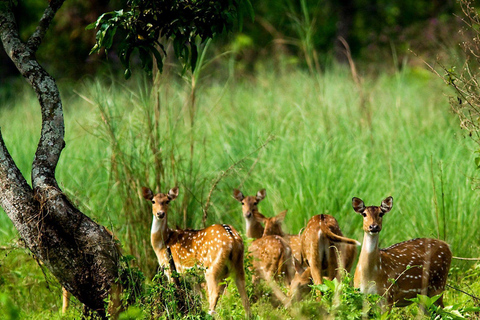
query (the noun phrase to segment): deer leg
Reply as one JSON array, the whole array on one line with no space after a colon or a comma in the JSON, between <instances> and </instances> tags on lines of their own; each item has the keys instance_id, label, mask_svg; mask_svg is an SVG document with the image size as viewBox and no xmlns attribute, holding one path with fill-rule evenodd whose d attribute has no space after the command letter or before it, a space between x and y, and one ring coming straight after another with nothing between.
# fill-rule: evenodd
<instances>
[{"instance_id":1,"label":"deer leg","mask_svg":"<svg viewBox=\"0 0 480 320\"><path fill-rule=\"evenodd\" d=\"M436 305L442 307L440 308L444 308L443 297L443 293L435 303Z\"/></svg>"},{"instance_id":2,"label":"deer leg","mask_svg":"<svg viewBox=\"0 0 480 320\"><path fill-rule=\"evenodd\" d=\"M209 314L214 314L215 312L215 308L218 301L219 295L219 287L217 279L216 274L213 270L208 270L206 271L205 275L207 286L209 305Z\"/></svg>"},{"instance_id":3,"label":"deer leg","mask_svg":"<svg viewBox=\"0 0 480 320\"><path fill-rule=\"evenodd\" d=\"M312 257L314 258L308 260L310 264L312 277L314 284L321 284L323 283L322 274L322 261L321 257L316 256L318 257Z\"/></svg>"},{"instance_id":4,"label":"deer leg","mask_svg":"<svg viewBox=\"0 0 480 320\"><path fill-rule=\"evenodd\" d=\"M324 251L324 247L322 243L322 239L320 237L319 242L316 246L314 245L310 248L310 252L308 253L307 260L310 266L311 272L312 277L314 284L323 284L322 273L322 268L323 260L325 252Z\"/></svg>"},{"instance_id":5,"label":"deer leg","mask_svg":"<svg viewBox=\"0 0 480 320\"><path fill-rule=\"evenodd\" d=\"M70 297L70 293L63 287L62 288L62 314L65 314L67 311L69 304Z\"/></svg>"},{"instance_id":6,"label":"deer leg","mask_svg":"<svg viewBox=\"0 0 480 320\"><path fill-rule=\"evenodd\" d=\"M249 318L251 317L250 305L247 294L246 290L245 279L245 273L243 269L243 263L239 264L235 264L235 282L242 301L242 303L245 309L246 316Z\"/></svg>"},{"instance_id":7,"label":"deer leg","mask_svg":"<svg viewBox=\"0 0 480 320\"><path fill-rule=\"evenodd\" d=\"M337 252L335 246L332 245L327 249L325 253L326 253L325 259L327 263L327 279L329 280L333 280L336 275L337 271L338 264L337 261Z\"/></svg>"}]
</instances>

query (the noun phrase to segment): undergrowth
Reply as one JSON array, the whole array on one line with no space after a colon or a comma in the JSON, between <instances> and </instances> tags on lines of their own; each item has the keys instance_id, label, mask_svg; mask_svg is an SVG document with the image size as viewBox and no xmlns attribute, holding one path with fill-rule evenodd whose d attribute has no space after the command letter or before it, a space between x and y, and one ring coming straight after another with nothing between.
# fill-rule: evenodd
<instances>
[{"instance_id":1,"label":"undergrowth","mask_svg":"<svg viewBox=\"0 0 480 320\"><path fill-rule=\"evenodd\" d=\"M285 230L297 234L314 214L329 213L336 217L345 236L361 240L361 218L351 210L351 197L358 196L375 205L390 194L396 199L392 212L385 220L381 243L382 247L414 237L431 237L445 239L450 245L455 257L476 257L480 251L478 208L480 204L474 181L477 174L471 141L464 138L443 94L445 87L422 69L406 68L394 73L363 77L362 88L364 100L359 98L358 88L347 69L336 67L316 75L299 70L261 71L251 78L230 83L219 83L214 80L197 81L195 106L191 105L192 86L187 81L172 77L163 79L156 88L143 78L126 83L113 79L89 80L65 91L66 146L56 173L60 186L82 211L114 232L122 245L123 254L132 256L125 268L142 284L125 297L132 302L122 316L133 318L152 315L184 317L182 309L158 297L177 297L172 288L156 275L158 264L150 244L151 211L140 195L142 185L163 192L177 184L180 188L179 200L172 204L169 227L201 228L211 223L228 223L243 234L245 228L240 206L231 196L233 188L239 188L246 194L252 194L265 187L267 196L258 209L268 217L288 208ZM12 319L60 319L61 288L49 274L44 275L41 268L24 249L14 247L19 236L5 214L0 214L0 310ZM246 287L253 301L252 310L258 319L280 319L321 317L328 313L355 317L384 317L349 285L325 283L323 298L311 297L287 309L271 305L267 286L264 294L255 298L252 283ZM39 134L38 102L31 91L20 91L0 113L3 135L7 146L23 174L28 177ZM473 269L474 262L454 260L444 301L463 316L479 317L471 308L478 306L480 291L478 267ZM227 319L241 317L243 310L234 285L230 285L219 302L218 316ZM206 317L205 298L192 297L190 316ZM393 310L387 317L420 317L415 306ZM75 300L67 317L78 318L82 308ZM195 110L195 122L190 121L193 106Z\"/></svg>"}]
</instances>

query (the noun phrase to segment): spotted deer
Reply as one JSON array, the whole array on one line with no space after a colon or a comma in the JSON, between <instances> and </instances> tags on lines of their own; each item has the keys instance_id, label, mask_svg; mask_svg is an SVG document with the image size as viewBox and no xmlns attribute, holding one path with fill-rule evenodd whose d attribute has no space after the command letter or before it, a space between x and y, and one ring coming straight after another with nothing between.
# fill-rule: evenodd
<instances>
[{"instance_id":1,"label":"spotted deer","mask_svg":"<svg viewBox=\"0 0 480 320\"><path fill-rule=\"evenodd\" d=\"M271 235L269 236L265 236L255 240L251 243L248 249L249 254L252 256L252 264L254 272L252 279L252 281L255 285L261 279L265 280L268 282L273 279L278 282L283 281L285 285L290 285L295 273L292 257L292 252L290 247L286 241L282 237L275 235Z\"/></svg>"},{"instance_id":2,"label":"spotted deer","mask_svg":"<svg viewBox=\"0 0 480 320\"><path fill-rule=\"evenodd\" d=\"M244 196L240 190L234 188L233 197L242 204L242 209L246 224L246 232L248 237L257 239L265 235L278 235L283 237L291 247L293 256L299 260L301 260L301 239L300 235L293 235L285 234L281 229L281 223L285 217L286 211L281 213L275 217L271 218L267 218L258 211L258 203L266 197L266 191L263 189L257 192L256 196ZM267 233L265 233L265 227L261 224L265 222L270 221Z\"/></svg>"},{"instance_id":3,"label":"spotted deer","mask_svg":"<svg viewBox=\"0 0 480 320\"><path fill-rule=\"evenodd\" d=\"M314 284L322 284L324 275L330 280L336 277L340 277L342 269L345 269L348 273L352 267L356 254L356 246L361 244L357 241L343 236L337 221L333 216L325 214L321 214L312 217L309 221L302 235L302 256L306 261L310 268L311 274Z\"/></svg>"},{"instance_id":4,"label":"spotted deer","mask_svg":"<svg viewBox=\"0 0 480 320\"><path fill-rule=\"evenodd\" d=\"M378 294L386 297L388 306L405 306L413 303L407 299L415 298L418 294L430 296L441 294L444 290L452 257L448 244L441 240L425 238L418 238L395 244L385 249L379 249L379 234L382 229L382 217L391 210L393 205L393 197L388 197L383 200L380 206L370 206L366 207L361 199L354 197L352 203L354 210L363 216L363 222L364 238L362 248L354 277L354 286L364 293ZM438 305L443 306L443 296L436 301Z\"/></svg>"},{"instance_id":5,"label":"spotted deer","mask_svg":"<svg viewBox=\"0 0 480 320\"><path fill-rule=\"evenodd\" d=\"M167 248L170 248L172 256L176 269L180 273L196 265L205 268L205 275L209 305L209 313L213 315L218 300L225 287L224 282L228 275L233 272L236 284L248 318L250 314L250 307L245 287L244 256L244 246L242 238L234 228L225 224L216 224L200 230L182 229L173 230L168 227L167 218L169 203L177 198L179 191L178 187L169 190L167 194L161 193L155 194L148 188L142 187L143 198L152 202L153 221L151 231L151 243L161 267L169 267L169 260L167 256Z\"/></svg>"},{"instance_id":6,"label":"spotted deer","mask_svg":"<svg viewBox=\"0 0 480 320\"><path fill-rule=\"evenodd\" d=\"M233 194L234 198L242 204L242 209L244 218L246 222L246 229L247 237L257 239L262 237L264 232L264 228L261 223L261 219L266 217L258 211L258 206L259 202L263 200L266 196L266 191L267 190L263 189L257 192L256 196L244 196L240 190L234 188Z\"/></svg>"},{"instance_id":7,"label":"spotted deer","mask_svg":"<svg viewBox=\"0 0 480 320\"><path fill-rule=\"evenodd\" d=\"M254 283L260 279L269 280L283 278L286 284L289 285L294 275L294 269L292 259L292 250L289 244L279 235L270 235L264 236L264 228L261 223L266 217L258 211L258 203L265 198L266 194L265 189L259 190L255 196L244 196L238 189L234 189L234 198L242 204L242 209L246 224L246 232L248 237L256 239L251 244L248 250L253 258L252 264L254 271L253 279Z\"/></svg>"},{"instance_id":8,"label":"spotted deer","mask_svg":"<svg viewBox=\"0 0 480 320\"><path fill-rule=\"evenodd\" d=\"M265 224L263 236L272 235L277 235L282 237L291 247L293 256L299 261L302 261L301 252L302 251L301 244L301 235L295 235L287 234L283 231L282 226L282 222L284 221L287 211L286 210L273 217L268 218L263 216L256 219Z\"/></svg>"},{"instance_id":9,"label":"spotted deer","mask_svg":"<svg viewBox=\"0 0 480 320\"><path fill-rule=\"evenodd\" d=\"M306 266L296 259L294 259L294 265L296 272L290 286L290 300L289 305L295 301L299 301L306 295L311 292L311 285L313 284L311 270L309 266Z\"/></svg>"}]
</instances>

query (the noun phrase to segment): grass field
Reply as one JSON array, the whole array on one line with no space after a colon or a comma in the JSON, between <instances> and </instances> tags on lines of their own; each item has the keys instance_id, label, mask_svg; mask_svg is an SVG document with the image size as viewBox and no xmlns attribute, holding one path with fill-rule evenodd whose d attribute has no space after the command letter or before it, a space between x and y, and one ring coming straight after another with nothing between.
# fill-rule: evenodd
<instances>
[{"instance_id":1,"label":"grass field","mask_svg":"<svg viewBox=\"0 0 480 320\"><path fill-rule=\"evenodd\" d=\"M235 81L217 82L209 78L199 81L193 92L189 79L165 78L155 89L145 80L88 79L74 85L61 85L66 123L66 146L57 169L57 178L62 188L83 212L114 231L122 243L125 253L136 257L135 263L150 280L157 269L149 238L151 215L149 205L140 196L140 187L145 185L165 191L178 184L181 196L171 205L170 226L202 228L203 209L208 201L206 223L229 223L243 234L245 228L239 203L232 198L232 188L239 188L248 196L265 187L268 196L259 206L262 213L270 217L288 208L284 229L297 234L313 214L328 213L336 217L345 235L362 241L362 218L352 210L351 201L353 196L362 198L366 205L379 205L386 196L393 196L395 205L384 221L381 242L383 247L414 237L433 237L447 240L455 257L479 257L480 239L478 235L480 201L477 190L474 145L459 128L458 121L448 108L448 89L440 80L423 69L411 69L365 77L360 87L356 85L347 68L333 67L322 74L314 76L295 69L276 72L265 70ZM8 310L11 318L50 318L59 316L61 306L60 287L50 275L45 276L27 251L16 247L18 235L6 214L0 213L0 310ZM5 101L0 113L0 125L6 144L24 175L29 177L41 123L38 103L31 89L20 86L13 97ZM478 272L473 263L453 260L449 283L479 297ZM473 306L475 300L449 287L445 299L447 305ZM254 307L260 318L268 318L267 311L285 318L295 317L286 312L264 307L260 302ZM218 312L223 319L234 315L228 312L240 301L226 297ZM393 317L415 314L411 309L395 310Z\"/></svg>"}]
</instances>

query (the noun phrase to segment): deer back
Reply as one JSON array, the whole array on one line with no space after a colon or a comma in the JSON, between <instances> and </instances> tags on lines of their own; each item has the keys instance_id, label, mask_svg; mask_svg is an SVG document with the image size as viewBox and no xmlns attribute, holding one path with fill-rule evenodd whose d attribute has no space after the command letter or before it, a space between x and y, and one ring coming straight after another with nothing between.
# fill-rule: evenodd
<instances>
[{"instance_id":1,"label":"deer back","mask_svg":"<svg viewBox=\"0 0 480 320\"><path fill-rule=\"evenodd\" d=\"M258 278L267 280L274 279L278 279L282 277L285 279L286 284L290 284L291 281L294 275L294 271L291 248L282 237L274 235L267 236L254 240L250 245L248 250L253 259L252 261L252 265L256 275L254 279Z\"/></svg>"},{"instance_id":2,"label":"deer back","mask_svg":"<svg viewBox=\"0 0 480 320\"><path fill-rule=\"evenodd\" d=\"M406 299L414 298L419 294L430 296L430 297L441 293L445 287L452 257L448 244L440 240L425 238L418 238L396 244L384 249L380 249L380 261L383 261L378 268L378 283L382 283L385 290L388 289L387 298L389 304L396 303L397 306L404 306L412 303ZM389 279L395 280L393 285Z\"/></svg>"},{"instance_id":3,"label":"deer back","mask_svg":"<svg viewBox=\"0 0 480 320\"><path fill-rule=\"evenodd\" d=\"M346 246L344 251L349 261L345 267L349 265L351 266L356 254L356 246L361 244L357 241L343 236L337 221L332 215L322 214L311 217L301 237L302 249L302 253L304 257L310 257L316 255L319 250L326 251L329 247L337 245L340 243L350 244L350 246ZM319 248L320 245L324 248Z\"/></svg>"},{"instance_id":4,"label":"deer back","mask_svg":"<svg viewBox=\"0 0 480 320\"><path fill-rule=\"evenodd\" d=\"M264 223L264 231L263 236L273 235L277 235L282 237L289 245L292 251L293 256L299 261L302 261L301 235L293 235L287 234L283 231L282 226L287 211L286 210L273 217L261 217L257 218L258 221Z\"/></svg>"},{"instance_id":5,"label":"deer back","mask_svg":"<svg viewBox=\"0 0 480 320\"><path fill-rule=\"evenodd\" d=\"M356 246L360 244L356 240L344 237L336 219L330 215L322 214L311 217L302 235L302 256L311 268L311 272L316 284L322 283L322 276L325 275L330 279L340 274L340 267L347 270L349 272L356 255ZM340 255L340 260L337 259Z\"/></svg>"},{"instance_id":6,"label":"deer back","mask_svg":"<svg viewBox=\"0 0 480 320\"><path fill-rule=\"evenodd\" d=\"M198 230L176 230L171 233L167 241L167 245L171 248L173 258L177 267L181 269L193 267L196 264L208 268L222 261L228 260L232 253L236 254L243 253L243 242L241 237L233 227L226 225L215 224L204 229Z\"/></svg>"}]
</instances>

